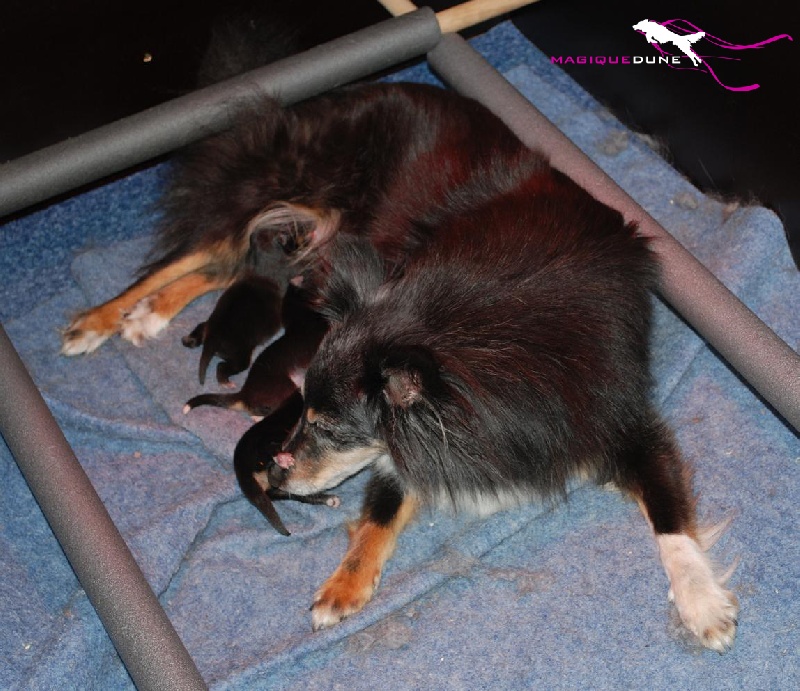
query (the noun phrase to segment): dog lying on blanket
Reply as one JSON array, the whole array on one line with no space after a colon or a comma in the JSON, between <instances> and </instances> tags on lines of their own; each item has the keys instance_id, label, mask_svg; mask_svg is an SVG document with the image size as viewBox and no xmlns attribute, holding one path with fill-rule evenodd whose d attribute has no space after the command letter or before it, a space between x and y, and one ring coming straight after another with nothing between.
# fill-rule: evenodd
<instances>
[{"instance_id":1,"label":"dog lying on blanket","mask_svg":"<svg viewBox=\"0 0 800 691\"><path fill-rule=\"evenodd\" d=\"M471 100L429 86L371 85L343 90L284 110L272 104L257 118L194 149L180 169L170 195L156 256L133 286L116 298L77 317L64 334L64 354L87 353L116 332L135 342L156 334L189 300L228 284L247 268L250 235L264 230L295 229L297 249L291 256L306 286L319 291L321 311L331 324L305 374L303 416L269 470L269 485L293 494L313 496L369 466L374 472L344 560L315 596L312 627L327 627L360 610L370 600L397 537L422 503L487 512L540 495L560 495L574 475L614 484L637 501L653 529L674 602L685 625L704 645L721 652L733 645L738 601L715 574L705 552L711 535L698 529L689 471L670 434L649 401L650 292L657 284L657 263L645 240L616 212L602 205L524 146L492 114ZM304 369L287 358L286 374Z\"/></svg>"}]
</instances>

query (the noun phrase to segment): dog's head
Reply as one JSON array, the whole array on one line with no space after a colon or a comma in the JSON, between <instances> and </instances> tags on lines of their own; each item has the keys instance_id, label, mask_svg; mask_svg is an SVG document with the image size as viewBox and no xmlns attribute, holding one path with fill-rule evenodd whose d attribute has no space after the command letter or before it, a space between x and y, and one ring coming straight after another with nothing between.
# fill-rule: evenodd
<instances>
[{"instance_id":1,"label":"dog's head","mask_svg":"<svg viewBox=\"0 0 800 691\"><path fill-rule=\"evenodd\" d=\"M431 355L420 348L400 346L384 347L352 323L339 328L334 327L323 342L317 356L306 374L304 385L305 408L299 422L275 460L277 465L270 476L286 491L302 495L315 493L331 488L368 466L378 463L385 472L395 472L390 449L395 423L414 406L423 405L428 381L436 378L436 365Z\"/></svg>"},{"instance_id":2,"label":"dog's head","mask_svg":"<svg viewBox=\"0 0 800 691\"><path fill-rule=\"evenodd\" d=\"M386 313L379 297L385 289L382 263L376 253L368 247L349 244L336 252L325 292L323 308L332 324L305 376L303 393L305 404L301 419L280 453L276 455L271 479L289 492L305 495L331 488L369 465L379 462L385 470L392 469L391 444L396 422L415 406L423 405L428 392L436 387L438 366L433 355L427 348L399 340L394 334L403 333L403 315Z\"/></svg>"}]
</instances>

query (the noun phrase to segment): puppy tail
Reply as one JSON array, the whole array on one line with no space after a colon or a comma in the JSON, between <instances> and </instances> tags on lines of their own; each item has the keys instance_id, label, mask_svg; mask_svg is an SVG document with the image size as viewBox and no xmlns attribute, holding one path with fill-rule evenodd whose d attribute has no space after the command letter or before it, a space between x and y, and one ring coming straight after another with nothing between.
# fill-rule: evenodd
<instances>
[{"instance_id":1,"label":"puppy tail","mask_svg":"<svg viewBox=\"0 0 800 691\"><path fill-rule=\"evenodd\" d=\"M214 353L213 352L212 348L209 347L207 342L204 342L203 348L199 363L198 374L198 378L201 386L205 384L205 379L207 370Z\"/></svg>"},{"instance_id":2,"label":"puppy tail","mask_svg":"<svg viewBox=\"0 0 800 691\"><path fill-rule=\"evenodd\" d=\"M196 396L188 400L184 406L183 413L186 414L196 407L204 406L212 406L233 409L241 409L242 407L238 391L237 393L209 393Z\"/></svg>"},{"instance_id":3,"label":"puppy tail","mask_svg":"<svg viewBox=\"0 0 800 691\"><path fill-rule=\"evenodd\" d=\"M272 502L268 495L259 488L256 492L244 492L253 505L261 512L272 526L281 534L288 537L290 533L283 523Z\"/></svg>"}]
</instances>

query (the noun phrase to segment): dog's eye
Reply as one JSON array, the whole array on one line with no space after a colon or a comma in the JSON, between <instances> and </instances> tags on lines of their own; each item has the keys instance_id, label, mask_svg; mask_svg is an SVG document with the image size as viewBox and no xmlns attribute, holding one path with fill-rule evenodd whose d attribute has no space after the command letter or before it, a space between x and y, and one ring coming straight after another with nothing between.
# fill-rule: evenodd
<instances>
[{"instance_id":1,"label":"dog's eye","mask_svg":"<svg viewBox=\"0 0 800 691\"><path fill-rule=\"evenodd\" d=\"M328 422L323 420L317 419L312 424L318 432L328 436L332 436L335 434L334 429Z\"/></svg>"},{"instance_id":2,"label":"dog's eye","mask_svg":"<svg viewBox=\"0 0 800 691\"><path fill-rule=\"evenodd\" d=\"M343 440L340 432L335 425L324 419L317 418L312 424L312 427L317 435L329 441L336 442L340 442Z\"/></svg>"}]
</instances>

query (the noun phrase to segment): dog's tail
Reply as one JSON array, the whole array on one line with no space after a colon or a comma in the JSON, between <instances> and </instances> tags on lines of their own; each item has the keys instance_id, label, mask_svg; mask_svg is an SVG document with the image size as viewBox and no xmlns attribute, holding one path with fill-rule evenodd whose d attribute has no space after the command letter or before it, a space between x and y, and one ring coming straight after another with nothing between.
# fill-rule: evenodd
<instances>
[{"instance_id":1,"label":"dog's tail","mask_svg":"<svg viewBox=\"0 0 800 691\"><path fill-rule=\"evenodd\" d=\"M231 393L211 393L201 394L190 399L186 403L183 408L183 413L186 414L195 408L202 406L211 406L231 409L236 410L245 410L239 391Z\"/></svg>"},{"instance_id":2,"label":"dog's tail","mask_svg":"<svg viewBox=\"0 0 800 691\"><path fill-rule=\"evenodd\" d=\"M692 44L698 41L703 38L706 34L702 31L699 32L685 35L684 37L688 42Z\"/></svg>"}]
</instances>

